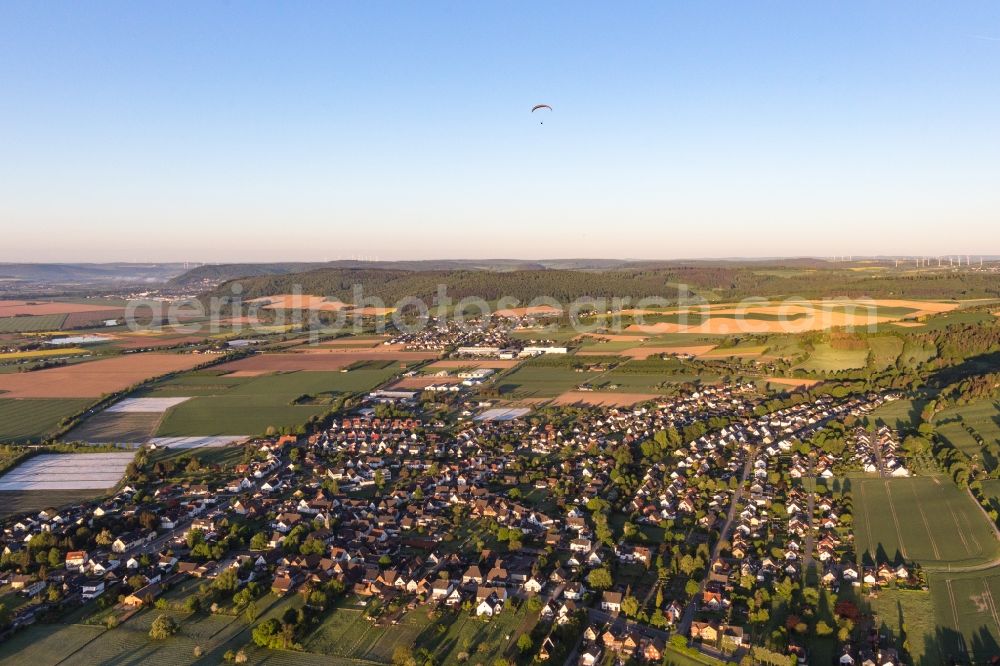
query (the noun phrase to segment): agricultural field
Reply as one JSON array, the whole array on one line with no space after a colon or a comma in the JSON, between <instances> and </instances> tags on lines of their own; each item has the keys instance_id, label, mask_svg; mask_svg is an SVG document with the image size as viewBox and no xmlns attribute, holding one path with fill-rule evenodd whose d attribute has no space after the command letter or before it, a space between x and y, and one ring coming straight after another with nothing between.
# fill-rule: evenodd
<instances>
[{"instance_id":1,"label":"agricultural field","mask_svg":"<svg viewBox=\"0 0 1000 666\"><path fill-rule=\"evenodd\" d=\"M209 360L199 355L185 354L148 353L144 354L132 354L25 373L0 375L0 398L98 398L105 394L122 390L142 381L173 372L190 369Z\"/></svg>"},{"instance_id":2,"label":"agricultural field","mask_svg":"<svg viewBox=\"0 0 1000 666\"><path fill-rule=\"evenodd\" d=\"M29 458L0 476L0 491L61 490L103 490L112 488L121 480L127 466L135 457L134 452L112 453L41 454Z\"/></svg>"},{"instance_id":3,"label":"agricultural field","mask_svg":"<svg viewBox=\"0 0 1000 666\"><path fill-rule=\"evenodd\" d=\"M878 619L879 626L885 626L896 639L904 637L915 666L936 666L946 662L941 639L936 630L935 611L935 603L932 593L927 591L884 588L877 595L865 598L864 602ZM901 639L895 646L900 647Z\"/></svg>"},{"instance_id":4,"label":"agricultural field","mask_svg":"<svg viewBox=\"0 0 1000 666\"><path fill-rule=\"evenodd\" d=\"M996 469L1000 462L997 458L1000 445L1000 402L989 400L981 400L972 403L951 408L943 411L936 418L938 434L954 446L971 457L978 457L989 471Z\"/></svg>"},{"instance_id":5,"label":"agricultural field","mask_svg":"<svg viewBox=\"0 0 1000 666\"><path fill-rule=\"evenodd\" d=\"M13 399L5 398L0 392L0 442L22 442L41 441L58 429L61 420L86 408L94 400L88 399L51 399L37 398Z\"/></svg>"},{"instance_id":6,"label":"agricultural field","mask_svg":"<svg viewBox=\"0 0 1000 666\"><path fill-rule=\"evenodd\" d=\"M152 413L119 413L106 410L88 418L81 424L69 431L63 438L64 440L97 443L143 443L149 440L153 436L158 425L162 418L162 414Z\"/></svg>"},{"instance_id":7,"label":"agricultural field","mask_svg":"<svg viewBox=\"0 0 1000 666\"><path fill-rule=\"evenodd\" d=\"M870 352L869 365L877 369L885 369L894 365L902 352L904 345L903 341L900 337L880 335L882 336L871 337L867 340Z\"/></svg>"},{"instance_id":8,"label":"agricultural field","mask_svg":"<svg viewBox=\"0 0 1000 666\"><path fill-rule=\"evenodd\" d=\"M526 364L519 367L511 373L497 380L497 384L505 398L517 399L533 397L553 398L582 384L586 383L602 374L598 372L578 372L569 366L560 367L537 366Z\"/></svg>"},{"instance_id":9,"label":"agricultural field","mask_svg":"<svg viewBox=\"0 0 1000 666\"><path fill-rule=\"evenodd\" d=\"M187 391L185 397L195 397L169 408L156 432L156 437L174 437L260 434L272 426L278 429L303 425L310 417L324 414L338 395L371 390L400 372L394 361L366 362L347 372L289 372L247 377L201 374L176 378L154 388L145 395L152 397L169 397ZM189 386L197 389L197 393L186 390Z\"/></svg>"},{"instance_id":10,"label":"agricultural field","mask_svg":"<svg viewBox=\"0 0 1000 666\"><path fill-rule=\"evenodd\" d=\"M34 513L44 509L82 503L104 495L104 490L84 489L77 490L34 490L0 491L0 518L30 512Z\"/></svg>"},{"instance_id":11,"label":"agricultural field","mask_svg":"<svg viewBox=\"0 0 1000 666\"><path fill-rule=\"evenodd\" d=\"M26 316L11 316L0 318L0 333L20 333L44 331L57 331L61 329L67 317L65 314L46 314L48 315Z\"/></svg>"},{"instance_id":12,"label":"agricultural field","mask_svg":"<svg viewBox=\"0 0 1000 666\"><path fill-rule=\"evenodd\" d=\"M930 578L930 588L933 599L936 623L933 646L942 658L938 660L932 659L938 655L929 654L921 664L932 664L947 663L947 658L954 656L963 660L974 659L974 663L987 664L989 659L1000 653L1000 612L997 605L1000 598L1000 570L995 568L984 571L961 574L933 574Z\"/></svg>"},{"instance_id":13,"label":"agricultural field","mask_svg":"<svg viewBox=\"0 0 1000 666\"><path fill-rule=\"evenodd\" d=\"M65 347L63 348L40 349L25 351L0 353L0 362L14 360L24 360L47 359L55 357L80 355L90 353L88 350L77 347Z\"/></svg>"},{"instance_id":14,"label":"agricultural field","mask_svg":"<svg viewBox=\"0 0 1000 666\"><path fill-rule=\"evenodd\" d=\"M853 478L849 480L853 495L857 553L864 561L868 556L879 561L915 560L929 570L947 570L953 567L964 567L990 563L1000 556L1000 547L993 529L979 507L968 494L959 490L947 477L916 477L903 479Z\"/></svg>"},{"instance_id":15,"label":"agricultural field","mask_svg":"<svg viewBox=\"0 0 1000 666\"><path fill-rule=\"evenodd\" d=\"M814 349L805 361L800 363L797 367L810 372L826 373L863 368L867 365L868 349L852 350L842 350L834 349L830 343L816 343Z\"/></svg>"}]
</instances>

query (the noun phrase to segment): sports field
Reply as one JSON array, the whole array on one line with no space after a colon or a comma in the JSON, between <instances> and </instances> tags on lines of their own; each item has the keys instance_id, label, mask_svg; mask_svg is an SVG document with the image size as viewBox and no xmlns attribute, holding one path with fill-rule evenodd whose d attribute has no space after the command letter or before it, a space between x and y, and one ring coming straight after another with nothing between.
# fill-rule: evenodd
<instances>
[{"instance_id":1,"label":"sports field","mask_svg":"<svg viewBox=\"0 0 1000 666\"><path fill-rule=\"evenodd\" d=\"M1000 558L1000 547L993 529L979 507L969 495L955 487L946 477L916 477L904 479L851 478L850 482L854 499L854 521L858 555L864 558L866 553L878 561L902 559L917 561L929 570L947 570L986 564Z\"/></svg>"}]
</instances>

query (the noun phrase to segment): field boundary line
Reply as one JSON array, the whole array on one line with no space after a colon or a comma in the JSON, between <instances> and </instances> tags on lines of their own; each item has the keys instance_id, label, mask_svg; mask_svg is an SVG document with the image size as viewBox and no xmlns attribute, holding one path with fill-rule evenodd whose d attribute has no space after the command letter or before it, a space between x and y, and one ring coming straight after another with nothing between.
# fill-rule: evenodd
<instances>
[{"instance_id":1,"label":"field boundary line","mask_svg":"<svg viewBox=\"0 0 1000 666\"><path fill-rule=\"evenodd\" d=\"M903 539L898 519L895 509L894 504L892 499L889 481L885 480L884 482L888 503L894 524L900 551L904 558L910 559ZM931 537L932 542L933 544L933 537Z\"/></svg>"},{"instance_id":2,"label":"field boundary line","mask_svg":"<svg viewBox=\"0 0 1000 666\"><path fill-rule=\"evenodd\" d=\"M861 498L861 502L863 507L868 541L867 548L867 552L874 557L874 553L872 549L873 533L871 529L868 507L865 499L864 484L864 480L862 480L858 483Z\"/></svg>"},{"instance_id":3,"label":"field boundary line","mask_svg":"<svg viewBox=\"0 0 1000 666\"><path fill-rule=\"evenodd\" d=\"M935 558L938 561L942 560L936 541L934 534L930 528L928 521L921 502L916 492L915 484L910 483L910 488L922 519L923 524L930 541ZM970 554L965 538L960 528L959 531L959 536L968 554ZM953 520L956 520L956 527L959 527L953 511ZM895 512L893 516L895 521Z\"/></svg>"},{"instance_id":4,"label":"field boundary line","mask_svg":"<svg viewBox=\"0 0 1000 666\"><path fill-rule=\"evenodd\" d=\"M988 605L995 624L1000 631L1000 616L998 616L996 605L986 578L980 578L984 588L984 598Z\"/></svg>"}]
</instances>

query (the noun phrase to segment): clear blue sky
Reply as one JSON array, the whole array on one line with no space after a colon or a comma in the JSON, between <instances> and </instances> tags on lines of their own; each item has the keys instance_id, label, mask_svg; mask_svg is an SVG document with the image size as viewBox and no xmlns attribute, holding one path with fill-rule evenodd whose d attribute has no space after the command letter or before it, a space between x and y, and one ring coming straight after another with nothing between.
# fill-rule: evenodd
<instances>
[{"instance_id":1,"label":"clear blue sky","mask_svg":"<svg viewBox=\"0 0 1000 666\"><path fill-rule=\"evenodd\" d=\"M795 2L391 2L128 2L0 2L0 261L190 260L195 261L472 257L671 257L1000 252L1000 2ZM543 102L554 106L542 126L530 107Z\"/></svg>"}]
</instances>

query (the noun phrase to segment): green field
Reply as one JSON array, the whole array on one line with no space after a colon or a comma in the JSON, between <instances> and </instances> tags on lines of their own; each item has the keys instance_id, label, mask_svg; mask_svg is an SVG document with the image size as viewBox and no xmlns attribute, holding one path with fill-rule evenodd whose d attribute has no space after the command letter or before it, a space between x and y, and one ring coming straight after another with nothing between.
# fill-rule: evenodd
<instances>
[{"instance_id":1,"label":"green field","mask_svg":"<svg viewBox=\"0 0 1000 666\"><path fill-rule=\"evenodd\" d=\"M47 331L57 331L61 329L67 317L67 314L53 314L51 315L37 315L10 317L0 318L0 333L13 333Z\"/></svg>"},{"instance_id":2,"label":"green field","mask_svg":"<svg viewBox=\"0 0 1000 666\"><path fill-rule=\"evenodd\" d=\"M0 518L23 513L37 512L47 508L53 508L87 501L105 495L104 491L98 490L31 490L29 491L0 491Z\"/></svg>"},{"instance_id":3,"label":"green field","mask_svg":"<svg viewBox=\"0 0 1000 666\"><path fill-rule=\"evenodd\" d=\"M904 344L901 338L893 336L877 336L868 339L868 344L870 352L870 365L877 369L884 369L893 366L903 350Z\"/></svg>"},{"instance_id":4,"label":"green field","mask_svg":"<svg viewBox=\"0 0 1000 666\"><path fill-rule=\"evenodd\" d=\"M499 379L497 383L505 397L523 398L530 397L554 397L566 391L574 389L579 385L594 380L603 374L598 372L578 372L568 367L548 367L523 364L509 374Z\"/></svg>"},{"instance_id":5,"label":"green field","mask_svg":"<svg viewBox=\"0 0 1000 666\"><path fill-rule=\"evenodd\" d=\"M1000 615L997 604L1000 597L1000 570L994 568L986 571L957 575L942 574L930 576L930 587L934 602L935 617L937 626L934 637L936 647L943 659L933 660L931 655L919 664L935 664L946 663L946 658L953 656L963 658L959 663L965 663L971 657L977 663L986 664L988 659L1000 653Z\"/></svg>"},{"instance_id":6,"label":"green field","mask_svg":"<svg viewBox=\"0 0 1000 666\"><path fill-rule=\"evenodd\" d=\"M920 414L927 402L922 399L902 399L885 403L870 414L869 419L896 429L909 430L915 430L920 422Z\"/></svg>"},{"instance_id":7,"label":"green field","mask_svg":"<svg viewBox=\"0 0 1000 666\"><path fill-rule=\"evenodd\" d=\"M942 411L936 418L938 434L971 458L977 458L982 461L987 470L992 471L1000 464L998 458L1000 442L1000 403L992 400L983 400Z\"/></svg>"},{"instance_id":8,"label":"green field","mask_svg":"<svg viewBox=\"0 0 1000 666\"><path fill-rule=\"evenodd\" d=\"M917 561L929 570L948 570L952 567L965 567L988 563L1000 556L1000 548L991 526L979 507L969 495L955 487L947 477L918 477L905 479L890 479L854 478L850 480L854 501L854 522L858 555L864 559L866 554L879 561L902 559Z\"/></svg>"},{"instance_id":9,"label":"green field","mask_svg":"<svg viewBox=\"0 0 1000 666\"><path fill-rule=\"evenodd\" d=\"M937 630L935 614L935 602L931 593L919 590L904 590L887 588L880 591L878 595L865 600L878 621L878 626L888 628L890 634L896 641L896 648L904 639L915 666L936 666L945 662Z\"/></svg>"},{"instance_id":10,"label":"green field","mask_svg":"<svg viewBox=\"0 0 1000 666\"><path fill-rule=\"evenodd\" d=\"M94 402L92 399L47 399L37 398L15 399L4 399L0 396L0 441L12 442L33 441L40 441L57 428L61 419L78 412Z\"/></svg>"},{"instance_id":11,"label":"green field","mask_svg":"<svg viewBox=\"0 0 1000 666\"><path fill-rule=\"evenodd\" d=\"M154 396L196 396L168 410L157 431L157 436L232 435L253 435L262 433L269 427L283 428L302 425L311 417L325 412L330 408L319 399L316 404L292 404L304 396L332 398L336 395L370 390L399 372L395 366L381 367L374 364L347 372L292 372L245 378L238 378L201 374L179 377L156 387L146 394Z\"/></svg>"},{"instance_id":12,"label":"green field","mask_svg":"<svg viewBox=\"0 0 1000 666\"><path fill-rule=\"evenodd\" d=\"M836 350L828 343L818 343L805 361L801 363L796 367L813 372L834 372L862 368L866 366L868 355L868 351L864 349L860 350Z\"/></svg>"},{"instance_id":13,"label":"green field","mask_svg":"<svg viewBox=\"0 0 1000 666\"><path fill-rule=\"evenodd\" d=\"M398 645L413 646L430 623L425 608L406 613L397 625L376 625L364 616L363 608L344 602L333 610L316 629L303 640L303 647L309 652L335 657L359 659L384 663L391 663L392 653Z\"/></svg>"}]
</instances>

